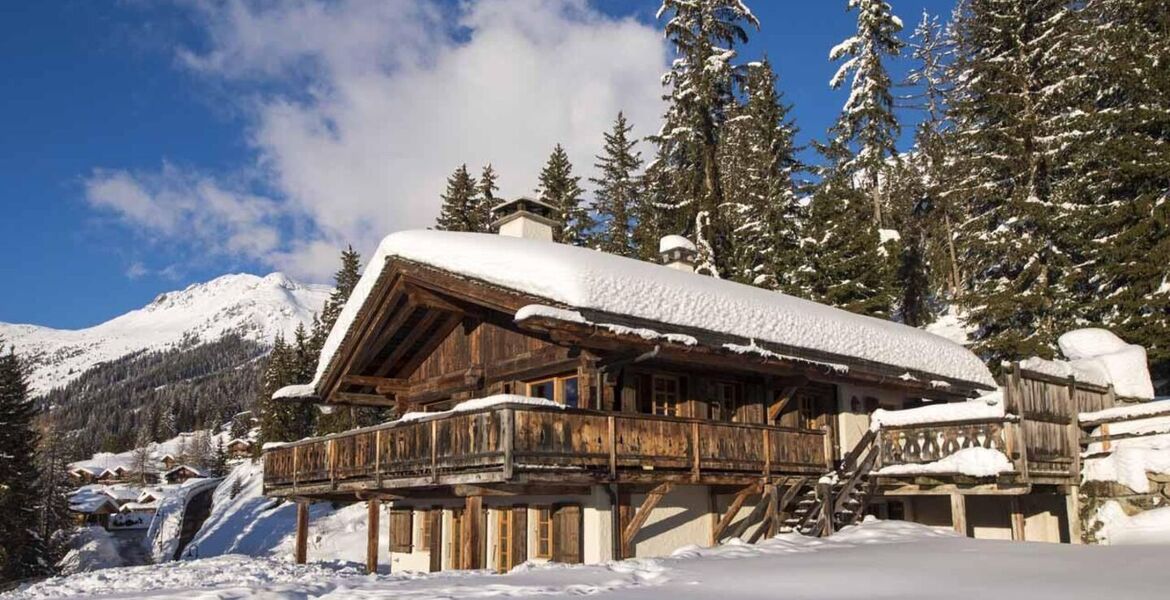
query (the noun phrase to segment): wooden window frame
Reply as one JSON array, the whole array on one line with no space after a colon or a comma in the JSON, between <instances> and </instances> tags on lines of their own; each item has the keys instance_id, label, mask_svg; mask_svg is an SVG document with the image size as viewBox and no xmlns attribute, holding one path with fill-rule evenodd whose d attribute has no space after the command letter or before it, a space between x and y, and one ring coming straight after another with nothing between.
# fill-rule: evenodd
<instances>
[{"instance_id":1,"label":"wooden window frame","mask_svg":"<svg viewBox=\"0 0 1170 600\"><path fill-rule=\"evenodd\" d=\"M682 394L682 377L675 375L669 375L657 373L652 373L650 383L650 402L651 414L660 416L679 417L684 416ZM673 391L659 390L659 382L669 382L673 384ZM673 393L673 400L667 400L665 396ZM664 397L660 399L660 392Z\"/></svg>"},{"instance_id":2,"label":"wooden window frame","mask_svg":"<svg viewBox=\"0 0 1170 600\"><path fill-rule=\"evenodd\" d=\"M549 506L541 506L536 508L536 517L534 520L534 526L535 540L533 557L541 559L551 559L554 536L553 531L552 508Z\"/></svg>"},{"instance_id":3,"label":"wooden window frame","mask_svg":"<svg viewBox=\"0 0 1170 600\"><path fill-rule=\"evenodd\" d=\"M741 383L727 380L713 381L713 386L716 391L716 396L710 407L710 420L729 422L739 422L740 418L739 412L743 405L743 387ZM726 389L731 391L730 401L726 404L724 403ZM717 409L720 413L717 417L714 413ZM726 410L726 415L722 413Z\"/></svg>"},{"instance_id":4,"label":"wooden window frame","mask_svg":"<svg viewBox=\"0 0 1170 600\"><path fill-rule=\"evenodd\" d=\"M578 373L574 372L568 374L553 376L525 382L525 391L527 396L537 398L543 398L543 396L538 396L533 393L533 387L538 385L551 383L553 386L553 402L558 404L565 405L565 383L569 380L573 379L577 380L577 408L583 408L582 401L581 379Z\"/></svg>"}]
</instances>

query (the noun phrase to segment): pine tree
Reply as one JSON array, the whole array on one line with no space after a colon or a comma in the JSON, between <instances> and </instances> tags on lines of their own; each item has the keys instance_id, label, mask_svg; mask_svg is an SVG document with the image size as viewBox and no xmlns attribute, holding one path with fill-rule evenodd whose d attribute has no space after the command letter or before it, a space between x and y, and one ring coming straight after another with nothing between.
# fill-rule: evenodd
<instances>
[{"instance_id":1,"label":"pine tree","mask_svg":"<svg viewBox=\"0 0 1170 600\"><path fill-rule=\"evenodd\" d=\"M572 166L567 154L561 144L556 144L539 176L539 184L536 191L540 200L558 209L561 223L554 230L554 241L577 246L587 245L591 241L594 221L581 201L583 191L579 185L580 177L572 175Z\"/></svg>"},{"instance_id":2,"label":"pine tree","mask_svg":"<svg viewBox=\"0 0 1170 600\"><path fill-rule=\"evenodd\" d=\"M311 434L314 408L298 403L281 401L272 399L272 393L285 386L308 381L303 375L307 370L297 364L299 357L295 346L291 346L279 335L274 342L259 390L260 424L260 432L261 442L276 442L297 440ZM301 343L303 347L308 340L303 328L299 327Z\"/></svg>"},{"instance_id":3,"label":"pine tree","mask_svg":"<svg viewBox=\"0 0 1170 600\"><path fill-rule=\"evenodd\" d=\"M483 230L479 221L477 205L477 181L469 174L466 164L462 164L448 179L446 191L441 197L442 203L440 214L436 222L436 229L450 231L475 232Z\"/></svg>"},{"instance_id":4,"label":"pine tree","mask_svg":"<svg viewBox=\"0 0 1170 600\"><path fill-rule=\"evenodd\" d=\"M352 246L348 246L341 254L341 266L334 276L334 288L324 306L321 313L319 325L315 328L314 335L319 337L322 343L332 329L353 290L356 286L361 276L361 256Z\"/></svg>"},{"instance_id":5,"label":"pine tree","mask_svg":"<svg viewBox=\"0 0 1170 600\"><path fill-rule=\"evenodd\" d=\"M214 477L221 477L227 474L227 467L228 457L223 442L223 438L217 435L214 453L211 465L211 475Z\"/></svg>"},{"instance_id":6,"label":"pine tree","mask_svg":"<svg viewBox=\"0 0 1170 600\"><path fill-rule=\"evenodd\" d=\"M955 85L949 103L954 126L949 145L946 188L948 200L961 203L966 214L957 233L966 285L959 299L974 330L975 349L992 363L1030 356L1052 357L1057 335L1073 326L1074 311L1067 279L1069 263L1066 203L1053 198L1051 168L1059 139L1052 127L1054 117L1063 111L1059 85L1068 73L1068 3L1063 0L1040 0L1024 3L1013 0L970 0L959 13L955 24Z\"/></svg>"},{"instance_id":7,"label":"pine tree","mask_svg":"<svg viewBox=\"0 0 1170 600\"><path fill-rule=\"evenodd\" d=\"M499 202L496 193L499 189L496 183L498 176L490 163L483 168L478 185L478 193L475 206L475 219L479 227L478 231L491 233L492 211Z\"/></svg>"},{"instance_id":8,"label":"pine tree","mask_svg":"<svg viewBox=\"0 0 1170 600\"><path fill-rule=\"evenodd\" d=\"M661 130L650 139L658 146L658 156L647 181L657 188L649 192L654 200L648 206L654 210L676 214L652 217L659 224L676 223L682 227L670 232L693 238L699 251L698 272L720 277L734 272L733 223L729 223L719 160L722 130L730 108L735 105L734 86L741 70L732 63L736 55L733 45L748 42L744 24L759 27L758 20L741 0L664 0L658 12L659 19L668 14L664 34L672 43L676 56L671 68L663 77L663 84L671 91L663 98L669 102Z\"/></svg>"},{"instance_id":9,"label":"pine tree","mask_svg":"<svg viewBox=\"0 0 1170 600\"><path fill-rule=\"evenodd\" d=\"M878 180L888 158L896 155L896 142L901 129L895 114L890 78L884 60L898 56L904 46L897 36L903 24L891 11L889 4L883 0L848 0L848 10L858 10L857 32L832 49L829 58L834 61L848 57L840 66L829 85L836 89L852 74L851 91L840 116L831 130L830 150L825 151L835 163L832 167L847 175L854 186L868 193L872 207L872 220L879 228L883 226L882 210L883 201Z\"/></svg>"},{"instance_id":10,"label":"pine tree","mask_svg":"<svg viewBox=\"0 0 1170 600\"><path fill-rule=\"evenodd\" d=\"M0 353L0 469L0 535L7 554L0 564L0 581L8 581L51 573L47 543L38 530L38 508L42 502L41 478L36 459L38 437L32 425L36 411L29 396L25 368L13 349L9 348L6 352ZM0 348L6 347L4 340L0 339Z\"/></svg>"},{"instance_id":11,"label":"pine tree","mask_svg":"<svg viewBox=\"0 0 1170 600\"><path fill-rule=\"evenodd\" d=\"M1070 63L1078 65L1078 77L1063 82L1062 89L1072 97L1051 128L1059 134L1062 143L1055 162L1064 168L1056 170L1055 197L1076 207L1071 227L1075 232L1070 285L1087 321L1107 326L1128 341L1147 347L1153 377L1165 388L1170 378L1170 284L1165 265L1170 264L1170 4L1156 0L1087 0L1075 21Z\"/></svg>"},{"instance_id":12,"label":"pine tree","mask_svg":"<svg viewBox=\"0 0 1170 600\"><path fill-rule=\"evenodd\" d=\"M69 512L69 500L67 494L76 487L70 479L68 468L70 447L75 447L70 442L78 436L76 432L66 433L61 430L51 408L49 414L41 420L43 424L38 455L38 466L40 477L37 487L40 493L38 528L39 537L46 542L48 564L56 566L69 550L69 533L74 527L73 513Z\"/></svg>"},{"instance_id":13,"label":"pine tree","mask_svg":"<svg viewBox=\"0 0 1170 600\"><path fill-rule=\"evenodd\" d=\"M594 206L600 230L597 235L597 248L605 252L621 256L636 257L637 253L633 232L633 223L637 209L641 202L641 185L638 172L642 165L641 153L635 149L637 141L631 134L633 126L628 123L623 113L619 112L610 132L604 133L604 144L602 154L597 156L595 166L600 176L589 179L596 187Z\"/></svg>"},{"instance_id":14,"label":"pine tree","mask_svg":"<svg viewBox=\"0 0 1170 600\"><path fill-rule=\"evenodd\" d=\"M736 270L729 276L741 282L792 293L798 293L798 284L794 275L804 262L800 247L800 228L806 217L797 199L795 174L802 167L796 157L795 139L796 129L789 115L791 107L783 103L781 94L776 90L776 77L769 60L748 64L743 86L746 102L732 110L721 149L721 169L728 206L735 207L728 217L736 226L733 233Z\"/></svg>"}]
</instances>

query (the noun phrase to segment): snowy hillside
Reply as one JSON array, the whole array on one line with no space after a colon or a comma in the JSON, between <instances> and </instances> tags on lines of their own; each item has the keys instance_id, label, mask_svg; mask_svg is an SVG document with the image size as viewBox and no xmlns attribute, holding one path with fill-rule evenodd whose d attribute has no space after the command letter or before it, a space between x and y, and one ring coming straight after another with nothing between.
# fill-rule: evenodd
<instances>
[{"instance_id":1,"label":"snowy hillside","mask_svg":"<svg viewBox=\"0 0 1170 600\"><path fill-rule=\"evenodd\" d=\"M77 330L62 330L32 325L16 325L0 323L0 334L22 354L32 359L34 364L30 380L33 393L39 394L68 383L98 363L115 359L144 350L160 350L174 347L196 338L205 342L215 340L229 333L236 333L247 339L267 342L281 332L289 336L299 323L309 324L314 313L320 311L330 292L330 286L298 283L279 272L262 277L248 274L225 275L205 283L191 285L183 290L162 294L148 305L93 327Z\"/></svg>"}]
</instances>

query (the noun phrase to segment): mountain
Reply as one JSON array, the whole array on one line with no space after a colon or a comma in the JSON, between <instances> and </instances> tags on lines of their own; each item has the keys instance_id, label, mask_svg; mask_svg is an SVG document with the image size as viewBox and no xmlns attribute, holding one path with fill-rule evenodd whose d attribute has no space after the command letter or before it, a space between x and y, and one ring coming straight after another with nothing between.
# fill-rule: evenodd
<instances>
[{"instance_id":1,"label":"mountain","mask_svg":"<svg viewBox=\"0 0 1170 600\"><path fill-rule=\"evenodd\" d=\"M228 274L205 283L191 285L183 290L161 294L148 305L92 327L76 330L62 330L33 325L0 323L0 335L31 363L30 385L34 395L42 395L54 388L63 387L96 366L137 354L189 348L231 336L268 346L278 333L289 337L298 324L310 325L314 314L320 311L331 290L330 286L298 283L280 272L262 277L249 274Z\"/></svg>"}]
</instances>

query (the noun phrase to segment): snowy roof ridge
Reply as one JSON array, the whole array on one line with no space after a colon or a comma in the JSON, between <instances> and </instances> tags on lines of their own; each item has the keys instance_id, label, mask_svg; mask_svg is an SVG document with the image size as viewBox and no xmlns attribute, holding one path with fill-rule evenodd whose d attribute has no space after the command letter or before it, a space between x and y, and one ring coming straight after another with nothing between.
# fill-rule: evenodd
<instances>
[{"instance_id":1,"label":"snowy roof ridge","mask_svg":"<svg viewBox=\"0 0 1170 600\"><path fill-rule=\"evenodd\" d=\"M763 342L818 351L895 366L994 389L995 381L985 364L970 350L943 338L909 326L864 316L776 292L588 249L543 241L486 234L426 230L392 233L382 240L323 346L315 377L311 385L315 390L334 361L335 356L391 258L399 258L547 300L550 305L624 315L678 326L706 330Z\"/></svg>"}]
</instances>

